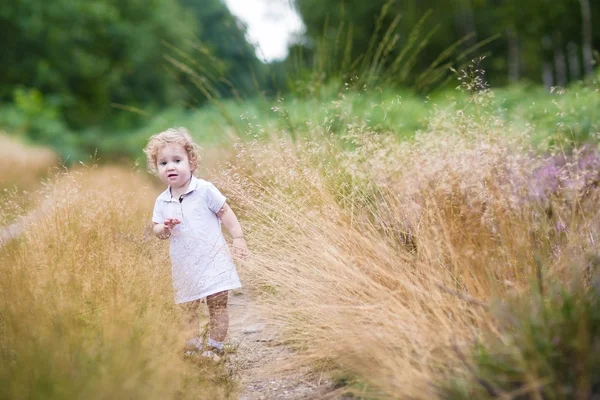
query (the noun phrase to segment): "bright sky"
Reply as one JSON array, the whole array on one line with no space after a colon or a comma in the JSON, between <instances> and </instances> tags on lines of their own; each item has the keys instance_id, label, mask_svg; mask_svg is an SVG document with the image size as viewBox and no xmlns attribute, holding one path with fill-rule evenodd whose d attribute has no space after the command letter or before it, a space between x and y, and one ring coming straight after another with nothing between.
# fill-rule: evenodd
<instances>
[{"instance_id":1,"label":"bright sky","mask_svg":"<svg viewBox=\"0 0 600 400\"><path fill-rule=\"evenodd\" d=\"M256 46L258 57L263 60L268 61L284 59L287 55L287 46L292 37L303 30L303 24L300 17L290 5L290 0L224 0L231 12L247 25L247 40Z\"/></svg>"}]
</instances>

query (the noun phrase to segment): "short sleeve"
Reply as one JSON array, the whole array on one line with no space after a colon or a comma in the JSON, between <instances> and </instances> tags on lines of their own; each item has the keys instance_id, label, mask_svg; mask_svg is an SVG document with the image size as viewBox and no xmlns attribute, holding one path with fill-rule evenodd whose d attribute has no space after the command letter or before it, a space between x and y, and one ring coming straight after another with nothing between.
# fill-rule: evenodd
<instances>
[{"instance_id":1,"label":"short sleeve","mask_svg":"<svg viewBox=\"0 0 600 400\"><path fill-rule=\"evenodd\" d=\"M226 200L226 198L212 183L208 183L205 192L205 196L207 205L209 209L215 213L219 211L224 204Z\"/></svg>"},{"instance_id":2,"label":"short sleeve","mask_svg":"<svg viewBox=\"0 0 600 400\"><path fill-rule=\"evenodd\" d=\"M165 219L164 217L164 213L163 208L164 202L157 199L155 203L154 209L153 212L152 221L155 223L163 223Z\"/></svg>"}]
</instances>

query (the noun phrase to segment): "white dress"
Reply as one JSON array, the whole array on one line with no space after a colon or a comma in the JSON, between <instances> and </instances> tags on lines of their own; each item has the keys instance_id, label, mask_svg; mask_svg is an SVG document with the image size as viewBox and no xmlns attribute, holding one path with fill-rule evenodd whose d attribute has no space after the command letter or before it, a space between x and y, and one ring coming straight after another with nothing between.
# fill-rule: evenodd
<instances>
[{"instance_id":1,"label":"white dress","mask_svg":"<svg viewBox=\"0 0 600 400\"><path fill-rule=\"evenodd\" d=\"M182 222L174 228L170 240L170 252L175 302L182 303L200 299L212 294L241 287L240 281L227 244L222 233L220 219L215 215L227 200L212 183L192 176L191 181L187 190L180 199L172 199L169 188L159 195L155 204L152 221L156 223L163 223L166 218L179 218Z\"/></svg>"}]
</instances>

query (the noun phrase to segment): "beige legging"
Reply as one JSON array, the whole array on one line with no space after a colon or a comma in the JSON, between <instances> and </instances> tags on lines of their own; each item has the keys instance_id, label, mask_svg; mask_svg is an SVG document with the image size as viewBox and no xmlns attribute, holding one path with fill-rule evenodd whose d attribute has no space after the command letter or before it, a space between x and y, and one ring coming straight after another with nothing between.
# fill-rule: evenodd
<instances>
[{"instance_id":1,"label":"beige legging","mask_svg":"<svg viewBox=\"0 0 600 400\"><path fill-rule=\"evenodd\" d=\"M206 300L209 313L209 337L214 340L220 342L224 341L228 333L229 319L227 307L228 297L228 291L224 291L207 296ZM196 300L191 302L185 303L183 305L186 316L186 321L188 325L188 329L196 335L198 334L199 326L199 308L202 300Z\"/></svg>"}]
</instances>

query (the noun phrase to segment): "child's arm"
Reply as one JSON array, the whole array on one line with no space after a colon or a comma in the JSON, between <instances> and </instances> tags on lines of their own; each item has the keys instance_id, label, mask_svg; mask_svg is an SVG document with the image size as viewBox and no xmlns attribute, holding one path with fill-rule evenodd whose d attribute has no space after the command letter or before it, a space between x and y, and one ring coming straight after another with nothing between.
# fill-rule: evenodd
<instances>
[{"instance_id":1,"label":"child's arm","mask_svg":"<svg viewBox=\"0 0 600 400\"><path fill-rule=\"evenodd\" d=\"M220 210L217 213L217 215L233 239L233 247L234 253L237 257L246 258L248 250L246 242L243 233L242 228L235 214L228 204L224 203Z\"/></svg>"}]
</instances>

